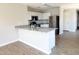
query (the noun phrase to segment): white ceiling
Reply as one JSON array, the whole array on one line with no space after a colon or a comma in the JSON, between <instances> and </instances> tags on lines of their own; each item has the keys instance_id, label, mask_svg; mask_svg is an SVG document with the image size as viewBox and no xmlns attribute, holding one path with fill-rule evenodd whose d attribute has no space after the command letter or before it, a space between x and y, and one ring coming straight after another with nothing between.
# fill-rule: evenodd
<instances>
[{"instance_id":1,"label":"white ceiling","mask_svg":"<svg viewBox=\"0 0 79 59\"><path fill-rule=\"evenodd\" d=\"M54 8L61 7L59 6L70 4L68 3L27 3L25 4L24 2L24 5L26 5L30 7L41 11L45 11L49 9Z\"/></svg>"},{"instance_id":2,"label":"white ceiling","mask_svg":"<svg viewBox=\"0 0 79 59\"><path fill-rule=\"evenodd\" d=\"M39 3L31 3L26 5L28 5L28 6L33 8L36 9L43 10L47 10L48 8L48 6L43 5L45 4Z\"/></svg>"},{"instance_id":3,"label":"white ceiling","mask_svg":"<svg viewBox=\"0 0 79 59\"><path fill-rule=\"evenodd\" d=\"M70 4L68 3L28 3L23 5L27 5L33 7L39 7L44 8L42 7L46 8L48 6L46 5L53 7L59 7L63 5Z\"/></svg>"},{"instance_id":4,"label":"white ceiling","mask_svg":"<svg viewBox=\"0 0 79 59\"><path fill-rule=\"evenodd\" d=\"M29 6L31 8L35 10L36 9L37 11L44 12L47 11L48 9L55 8L55 7L59 7L59 5L56 4L56 5L53 4L53 7L52 4L45 4L45 3L28 3L27 6ZM26 4L25 5L26 5Z\"/></svg>"}]
</instances>

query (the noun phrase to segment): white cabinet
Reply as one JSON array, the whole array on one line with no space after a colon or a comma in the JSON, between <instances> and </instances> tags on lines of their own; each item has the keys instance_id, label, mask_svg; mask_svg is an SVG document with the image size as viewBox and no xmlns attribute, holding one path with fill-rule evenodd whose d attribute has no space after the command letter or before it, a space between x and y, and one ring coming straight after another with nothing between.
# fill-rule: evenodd
<instances>
[{"instance_id":1,"label":"white cabinet","mask_svg":"<svg viewBox=\"0 0 79 59\"><path fill-rule=\"evenodd\" d=\"M52 14L48 13L46 13L34 12L29 11L27 15L29 18L30 21L32 15L33 16L38 16L39 21L41 18L41 20L46 19L46 20L50 18L48 17Z\"/></svg>"},{"instance_id":2,"label":"white cabinet","mask_svg":"<svg viewBox=\"0 0 79 59\"><path fill-rule=\"evenodd\" d=\"M52 14L48 13L43 13L42 18L43 19L49 19L49 16Z\"/></svg>"},{"instance_id":3,"label":"white cabinet","mask_svg":"<svg viewBox=\"0 0 79 59\"><path fill-rule=\"evenodd\" d=\"M26 44L27 44L39 50L44 52L45 53L50 54L51 53L51 49L55 46L55 29L52 29L52 30L48 32L44 32L44 30L42 28L43 32L39 31L35 31L26 29L18 29L19 36L19 40L25 43Z\"/></svg>"},{"instance_id":4,"label":"white cabinet","mask_svg":"<svg viewBox=\"0 0 79 59\"><path fill-rule=\"evenodd\" d=\"M49 28L49 24L41 24L41 27L45 27Z\"/></svg>"},{"instance_id":5,"label":"white cabinet","mask_svg":"<svg viewBox=\"0 0 79 59\"><path fill-rule=\"evenodd\" d=\"M42 19L42 13L38 12L28 12L28 14L27 14L29 18L30 21L31 17L32 16L38 16L38 19Z\"/></svg>"}]
</instances>

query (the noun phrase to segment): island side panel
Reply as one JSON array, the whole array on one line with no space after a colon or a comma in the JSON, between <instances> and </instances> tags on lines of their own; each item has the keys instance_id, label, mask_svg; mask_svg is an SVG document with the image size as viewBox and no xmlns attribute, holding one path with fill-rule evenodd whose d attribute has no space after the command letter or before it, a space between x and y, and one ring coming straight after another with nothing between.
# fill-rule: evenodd
<instances>
[{"instance_id":1,"label":"island side panel","mask_svg":"<svg viewBox=\"0 0 79 59\"><path fill-rule=\"evenodd\" d=\"M50 31L48 35L50 36L48 36L49 38L49 47L51 50L54 46L55 48L55 39L56 41L55 36L55 30L51 30L53 31Z\"/></svg>"},{"instance_id":2,"label":"island side panel","mask_svg":"<svg viewBox=\"0 0 79 59\"><path fill-rule=\"evenodd\" d=\"M46 33L44 32L34 31L22 29L18 29L19 35L19 40L25 43L30 45L35 48L36 48L48 54L52 53L51 52L50 48L49 47L49 39L47 31Z\"/></svg>"}]
</instances>

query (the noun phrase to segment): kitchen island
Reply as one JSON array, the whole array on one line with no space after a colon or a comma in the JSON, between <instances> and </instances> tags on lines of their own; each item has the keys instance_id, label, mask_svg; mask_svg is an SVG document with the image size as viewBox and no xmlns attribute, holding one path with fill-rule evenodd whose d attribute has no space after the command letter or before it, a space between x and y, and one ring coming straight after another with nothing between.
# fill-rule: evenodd
<instances>
[{"instance_id":1,"label":"kitchen island","mask_svg":"<svg viewBox=\"0 0 79 59\"><path fill-rule=\"evenodd\" d=\"M29 45L47 54L50 54L51 53L51 49L55 46L55 28L46 28L42 27L32 28L30 26L26 25L22 25L14 27L18 30L19 38L20 41L24 42L24 43Z\"/></svg>"}]
</instances>

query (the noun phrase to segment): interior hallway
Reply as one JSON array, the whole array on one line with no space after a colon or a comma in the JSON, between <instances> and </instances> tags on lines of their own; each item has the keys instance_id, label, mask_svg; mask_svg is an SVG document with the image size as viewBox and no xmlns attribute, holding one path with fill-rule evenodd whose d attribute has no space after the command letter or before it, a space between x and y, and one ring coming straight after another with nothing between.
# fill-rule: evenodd
<instances>
[{"instance_id":1,"label":"interior hallway","mask_svg":"<svg viewBox=\"0 0 79 59\"><path fill-rule=\"evenodd\" d=\"M60 36L57 37L56 42L56 47L52 49L52 51L51 55L79 55L79 31L75 32L64 32L64 34ZM44 55L46 54L42 52L29 46L24 44L20 42L16 42L2 47L0 49L0 55Z\"/></svg>"}]
</instances>

